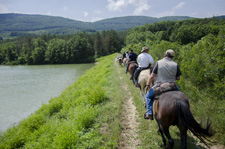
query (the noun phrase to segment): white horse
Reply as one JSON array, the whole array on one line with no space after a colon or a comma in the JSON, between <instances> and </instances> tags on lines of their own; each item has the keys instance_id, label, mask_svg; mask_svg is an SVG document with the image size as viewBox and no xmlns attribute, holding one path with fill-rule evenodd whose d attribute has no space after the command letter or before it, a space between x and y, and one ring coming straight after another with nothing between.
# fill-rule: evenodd
<instances>
[{"instance_id":1,"label":"white horse","mask_svg":"<svg viewBox=\"0 0 225 149\"><path fill-rule=\"evenodd\" d=\"M128 58L124 58L123 61L124 66L127 66L128 64Z\"/></svg>"},{"instance_id":2,"label":"white horse","mask_svg":"<svg viewBox=\"0 0 225 149\"><path fill-rule=\"evenodd\" d=\"M140 86L140 90L143 102L144 102L144 106L146 106L146 103L145 96L148 90L146 90L146 85L150 77L150 69L144 69L146 70L142 70L139 75L138 78L138 82Z\"/></svg>"}]
</instances>

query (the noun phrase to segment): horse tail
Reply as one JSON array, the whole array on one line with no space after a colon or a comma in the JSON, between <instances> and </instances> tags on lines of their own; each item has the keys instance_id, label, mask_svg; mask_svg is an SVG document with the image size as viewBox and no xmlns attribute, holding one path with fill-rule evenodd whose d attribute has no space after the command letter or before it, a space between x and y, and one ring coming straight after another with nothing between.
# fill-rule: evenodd
<instances>
[{"instance_id":1,"label":"horse tail","mask_svg":"<svg viewBox=\"0 0 225 149\"><path fill-rule=\"evenodd\" d=\"M209 133L210 126L211 128L211 123L209 123L209 118L207 121L206 128L203 128L194 118L190 110L189 104L182 100L177 100L176 104L176 108L178 113L177 113L181 123L186 127L198 138L208 147L208 144L202 139L205 138L206 140L206 136L211 136L210 131ZM209 141L208 138L207 140Z\"/></svg>"}]
</instances>

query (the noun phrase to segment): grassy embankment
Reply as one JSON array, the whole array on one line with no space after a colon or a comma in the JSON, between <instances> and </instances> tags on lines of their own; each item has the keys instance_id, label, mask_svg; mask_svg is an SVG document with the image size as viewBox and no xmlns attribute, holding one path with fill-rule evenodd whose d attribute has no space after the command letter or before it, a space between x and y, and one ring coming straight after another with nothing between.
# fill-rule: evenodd
<instances>
[{"instance_id":1,"label":"grassy embankment","mask_svg":"<svg viewBox=\"0 0 225 149\"><path fill-rule=\"evenodd\" d=\"M41 108L22 121L16 126L7 130L5 133L1 133L0 142L0 148L42 148L53 148L57 149L64 148L115 148L117 144L119 135L120 125L120 121L121 91L118 87L119 81L116 74L114 62L115 54L98 59L99 64L89 70L80 78L76 82L70 86L58 97L51 99L48 104L44 104Z\"/></svg>"}]
</instances>

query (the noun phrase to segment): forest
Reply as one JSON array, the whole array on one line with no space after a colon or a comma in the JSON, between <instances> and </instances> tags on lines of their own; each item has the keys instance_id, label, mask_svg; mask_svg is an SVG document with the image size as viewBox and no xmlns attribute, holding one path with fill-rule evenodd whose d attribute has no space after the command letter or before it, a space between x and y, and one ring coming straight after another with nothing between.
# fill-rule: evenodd
<instances>
[{"instance_id":1,"label":"forest","mask_svg":"<svg viewBox=\"0 0 225 149\"><path fill-rule=\"evenodd\" d=\"M120 37L124 34L118 34L113 30L108 31L104 31L100 33L99 32L92 34L87 34L83 32L78 33L73 35L56 36L56 35L30 36L22 37L12 40L1 41L0 48L0 64L12 65L25 64L31 65L48 64L63 64L93 63L97 57L103 56L117 52L122 48L123 42L124 37Z\"/></svg>"}]
</instances>

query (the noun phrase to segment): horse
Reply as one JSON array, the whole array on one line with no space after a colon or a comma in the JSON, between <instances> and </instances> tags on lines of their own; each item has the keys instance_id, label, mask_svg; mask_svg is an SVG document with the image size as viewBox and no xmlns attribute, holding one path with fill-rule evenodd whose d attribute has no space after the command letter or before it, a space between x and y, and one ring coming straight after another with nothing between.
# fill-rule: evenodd
<instances>
[{"instance_id":1,"label":"horse","mask_svg":"<svg viewBox=\"0 0 225 149\"><path fill-rule=\"evenodd\" d=\"M210 132L209 131L211 125L212 124L207 121L206 128L202 128L202 127L194 118L190 110L189 102L187 96L183 93L180 91L169 91L160 95L158 100L154 100L153 103L153 114L157 122L159 129L158 131L162 134L161 135L164 145L163 144L164 148L167 148L166 141L164 137L164 133L165 134L168 140L170 146L172 149L174 145L174 141L171 137L169 132L169 128L171 125L175 125L179 128L180 132L181 140L181 149L186 149L187 147L186 141L187 137L187 131L188 129L198 138L208 147L207 143L202 139L206 137L207 136L211 136Z\"/></svg>"},{"instance_id":2,"label":"horse","mask_svg":"<svg viewBox=\"0 0 225 149\"><path fill-rule=\"evenodd\" d=\"M146 87L146 85L150 77L150 68L148 69L142 70L139 75L138 78L138 84L140 85L139 89L140 87L140 90L142 98L144 105L145 107L146 105L145 96L147 92Z\"/></svg>"},{"instance_id":3,"label":"horse","mask_svg":"<svg viewBox=\"0 0 225 149\"><path fill-rule=\"evenodd\" d=\"M119 62L119 65L122 66L122 58L118 58Z\"/></svg>"},{"instance_id":4,"label":"horse","mask_svg":"<svg viewBox=\"0 0 225 149\"><path fill-rule=\"evenodd\" d=\"M128 68L128 72L130 73L130 80L133 80L133 85L134 83L134 73L137 68L138 68L138 63L137 65L136 61L131 61Z\"/></svg>"},{"instance_id":5,"label":"horse","mask_svg":"<svg viewBox=\"0 0 225 149\"><path fill-rule=\"evenodd\" d=\"M129 59L125 58L123 60L123 65L126 66L128 65L128 60Z\"/></svg>"}]
</instances>

